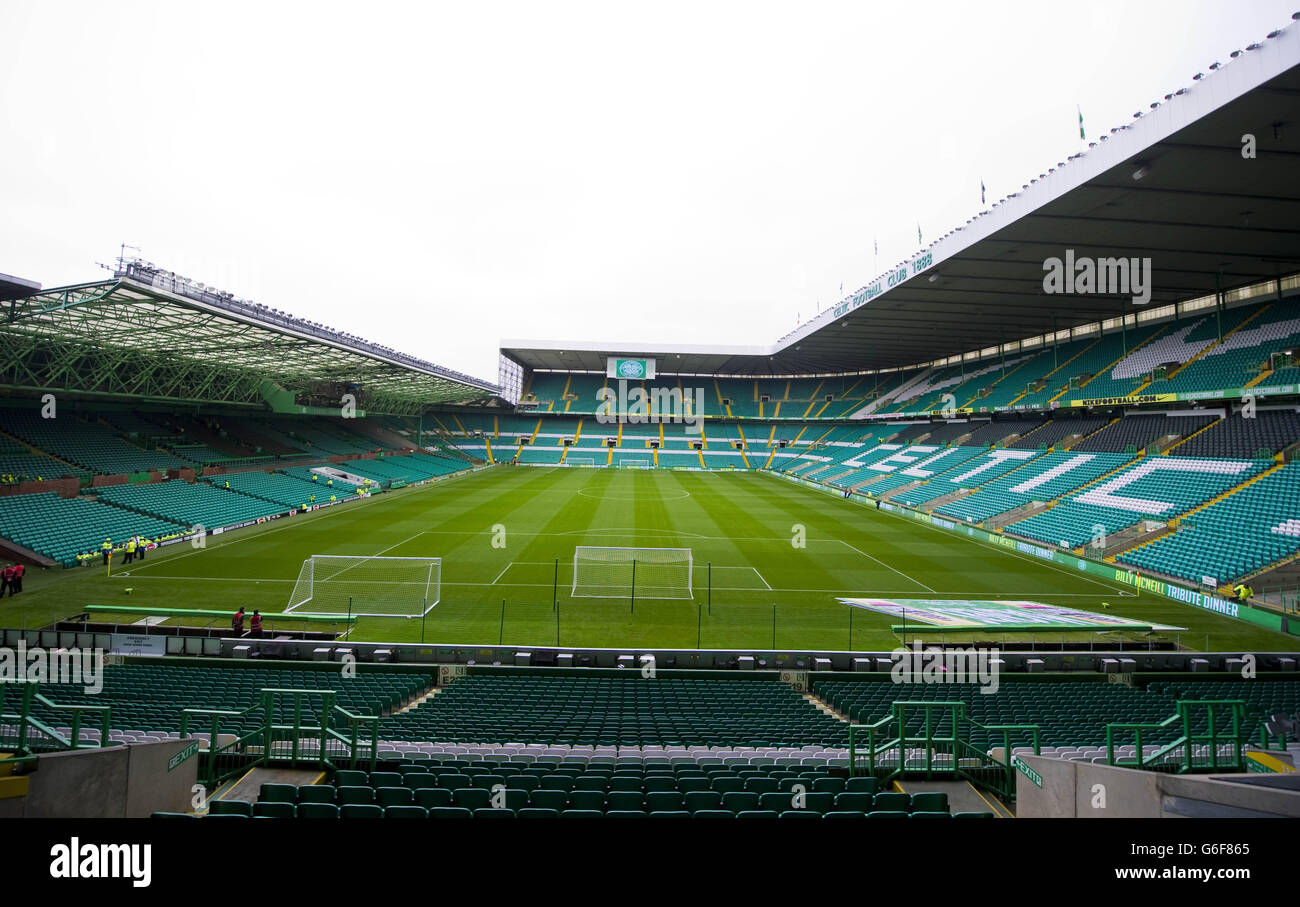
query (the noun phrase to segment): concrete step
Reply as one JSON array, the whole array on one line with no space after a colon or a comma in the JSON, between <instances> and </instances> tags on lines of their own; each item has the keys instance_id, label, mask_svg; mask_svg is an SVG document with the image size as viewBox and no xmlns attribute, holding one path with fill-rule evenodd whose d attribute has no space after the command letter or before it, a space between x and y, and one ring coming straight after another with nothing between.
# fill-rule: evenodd
<instances>
[{"instance_id":1,"label":"concrete step","mask_svg":"<svg viewBox=\"0 0 1300 907\"><path fill-rule=\"evenodd\" d=\"M224 791L219 791L216 799L241 801L251 803L256 802L260 792L261 785L265 783L291 784L297 786L302 786L320 783L325 776L325 772L318 768L268 767L255 767Z\"/></svg>"},{"instance_id":2,"label":"concrete step","mask_svg":"<svg viewBox=\"0 0 1300 907\"><path fill-rule=\"evenodd\" d=\"M910 794L926 792L942 792L948 795L949 808L951 812L992 812L996 818L1014 818L1014 812L992 794L979 791L968 781L951 781L900 779L894 783L900 791Z\"/></svg>"}]
</instances>

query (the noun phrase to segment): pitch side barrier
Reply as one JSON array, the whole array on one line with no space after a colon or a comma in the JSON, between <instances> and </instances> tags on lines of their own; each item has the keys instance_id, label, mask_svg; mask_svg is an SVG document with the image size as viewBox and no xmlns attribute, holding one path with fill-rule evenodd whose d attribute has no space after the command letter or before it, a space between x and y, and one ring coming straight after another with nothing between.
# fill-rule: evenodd
<instances>
[{"instance_id":1,"label":"pitch side barrier","mask_svg":"<svg viewBox=\"0 0 1300 907\"><path fill-rule=\"evenodd\" d=\"M888 676L895 664L897 651L713 649L583 648L576 647L397 643L223 638L220 642L221 656L230 658L279 659L303 662L339 662L350 656L359 663L487 667L606 668L641 674L652 661L655 670L718 670L738 672L876 672ZM1241 652L1202 653L1165 650L1097 649L997 651L995 659L999 671L1020 674L1113 674L1210 672L1240 676L1243 661ZM1258 671L1292 679L1300 655L1292 652L1252 652Z\"/></svg>"},{"instance_id":2,"label":"pitch side barrier","mask_svg":"<svg viewBox=\"0 0 1300 907\"><path fill-rule=\"evenodd\" d=\"M908 518L1020 554L1034 557L1124 586L1160 595L1200 609L1209 611L1268 629L1300 637L1300 621L1290 620L1287 616L1226 599L1182 585L1080 556L1070 551L1053 549L1023 540L881 500L879 510ZM783 473L761 470L786 480L841 497L843 489ZM875 499L859 496L849 498L864 506Z\"/></svg>"}]
</instances>

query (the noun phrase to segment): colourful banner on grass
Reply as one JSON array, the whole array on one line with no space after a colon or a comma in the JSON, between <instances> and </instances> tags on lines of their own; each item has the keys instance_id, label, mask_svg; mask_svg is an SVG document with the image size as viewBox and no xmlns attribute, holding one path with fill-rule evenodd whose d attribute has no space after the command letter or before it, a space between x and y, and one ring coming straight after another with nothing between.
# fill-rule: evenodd
<instances>
[{"instance_id":1,"label":"colourful banner on grass","mask_svg":"<svg viewBox=\"0 0 1300 907\"><path fill-rule=\"evenodd\" d=\"M1102 614L1069 607L1024 600L976 600L840 598L841 603L901 618L908 624L916 622L949 629L1021 629L1028 628L1050 630L1182 630L1187 628L1145 622L1116 615Z\"/></svg>"}]
</instances>

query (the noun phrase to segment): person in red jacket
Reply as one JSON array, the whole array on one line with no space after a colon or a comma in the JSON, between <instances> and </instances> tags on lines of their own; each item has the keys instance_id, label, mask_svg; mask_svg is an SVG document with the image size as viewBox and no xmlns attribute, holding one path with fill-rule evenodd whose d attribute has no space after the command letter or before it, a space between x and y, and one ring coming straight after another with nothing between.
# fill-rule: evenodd
<instances>
[{"instance_id":1,"label":"person in red jacket","mask_svg":"<svg viewBox=\"0 0 1300 907\"><path fill-rule=\"evenodd\" d=\"M262 619L259 610L255 609L250 619L250 636L254 638L262 638Z\"/></svg>"},{"instance_id":2,"label":"person in red jacket","mask_svg":"<svg viewBox=\"0 0 1300 907\"><path fill-rule=\"evenodd\" d=\"M0 598L3 598L6 592L11 590L14 577L14 565L7 565L0 573Z\"/></svg>"},{"instance_id":3,"label":"person in red jacket","mask_svg":"<svg viewBox=\"0 0 1300 907\"><path fill-rule=\"evenodd\" d=\"M22 582L25 571L25 566L21 563L16 563L14 567L15 572L10 584L11 596L22 592Z\"/></svg>"},{"instance_id":4,"label":"person in red jacket","mask_svg":"<svg viewBox=\"0 0 1300 907\"><path fill-rule=\"evenodd\" d=\"M232 628L234 636L242 636L245 612L245 609L241 606L232 618Z\"/></svg>"}]
</instances>

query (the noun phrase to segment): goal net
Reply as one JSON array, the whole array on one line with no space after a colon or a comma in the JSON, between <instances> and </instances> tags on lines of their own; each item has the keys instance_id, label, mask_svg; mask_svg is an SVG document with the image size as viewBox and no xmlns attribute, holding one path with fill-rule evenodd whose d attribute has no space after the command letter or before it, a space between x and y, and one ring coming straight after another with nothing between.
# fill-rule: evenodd
<instances>
[{"instance_id":1,"label":"goal net","mask_svg":"<svg viewBox=\"0 0 1300 907\"><path fill-rule=\"evenodd\" d=\"M590 457L580 457L568 456L565 460L566 464L572 466L595 466L595 459Z\"/></svg>"},{"instance_id":2,"label":"goal net","mask_svg":"<svg viewBox=\"0 0 1300 907\"><path fill-rule=\"evenodd\" d=\"M646 468L651 468L652 464L651 458L645 457L620 456L617 464L621 467Z\"/></svg>"},{"instance_id":3,"label":"goal net","mask_svg":"<svg viewBox=\"0 0 1300 907\"><path fill-rule=\"evenodd\" d=\"M635 594L637 598L656 599L692 599L692 549L683 548L580 547L575 547L572 597L623 598Z\"/></svg>"},{"instance_id":4,"label":"goal net","mask_svg":"<svg viewBox=\"0 0 1300 907\"><path fill-rule=\"evenodd\" d=\"M366 617L418 617L428 613L439 601L441 559L428 557L401 557L314 555L304 561L286 611L316 614L350 614Z\"/></svg>"}]
</instances>

